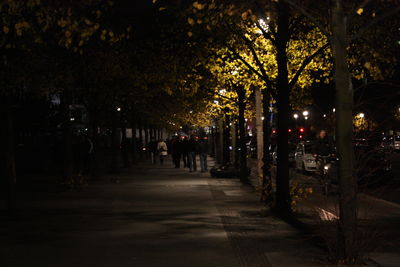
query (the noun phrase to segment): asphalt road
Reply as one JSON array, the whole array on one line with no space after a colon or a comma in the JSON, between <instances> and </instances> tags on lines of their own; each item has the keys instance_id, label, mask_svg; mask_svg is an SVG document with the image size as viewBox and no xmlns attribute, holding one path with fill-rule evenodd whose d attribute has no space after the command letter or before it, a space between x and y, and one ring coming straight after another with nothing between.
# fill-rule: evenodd
<instances>
[{"instance_id":1,"label":"asphalt road","mask_svg":"<svg viewBox=\"0 0 400 267\"><path fill-rule=\"evenodd\" d=\"M396 203L400 204L400 153L394 153L386 155L388 156L392 163L393 174L393 178L385 184L379 186L371 187L366 189L366 193L375 197Z\"/></svg>"}]
</instances>

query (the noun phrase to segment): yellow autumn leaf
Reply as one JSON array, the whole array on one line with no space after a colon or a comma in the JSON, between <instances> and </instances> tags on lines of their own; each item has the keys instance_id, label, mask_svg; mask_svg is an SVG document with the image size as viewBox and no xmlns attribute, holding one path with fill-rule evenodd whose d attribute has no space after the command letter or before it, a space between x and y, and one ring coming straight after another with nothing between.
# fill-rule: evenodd
<instances>
[{"instance_id":1,"label":"yellow autumn leaf","mask_svg":"<svg viewBox=\"0 0 400 267\"><path fill-rule=\"evenodd\" d=\"M9 32L9 28L7 26L3 26L3 32L6 34L10 33Z\"/></svg>"},{"instance_id":2,"label":"yellow autumn leaf","mask_svg":"<svg viewBox=\"0 0 400 267\"><path fill-rule=\"evenodd\" d=\"M196 1L196 2L193 3L193 7L194 7L199 10L200 10L204 9L205 5L201 4Z\"/></svg>"},{"instance_id":3,"label":"yellow autumn leaf","mask_svg":"<svg viewBox=\"0 0 400 267\"><path fill-rule=\"evenodd\" d=\"M22 34L22 32L19 28L17 31L16 29L16 34L19 36L23 35Z\"/></svg>"},{"instance_id":4,"label":"yellow autumn leaf","mask_svg":"<svg viewBox=\"0 0 400 267\"><path fill-rule=\"evenodd\" d=\"M115 36L114 35L114 34L111 30L109 33L110 38L111 37Z\"/></svg>"},{"instance_id":5,"label":"yellow autumn leaf","mask_svg":"<svg viewBox=\"0 0 400 267\"><path fill-rule=\"evenodd\" d=\"M67 23L67 21L63 19L61 19L57 22L60 27L65 27Z\"/></svg>"},{"instance_id":6,"label":"yellow autumn leaf","mask_svg":"<svg viewBox=\"0 0 400 267\"><path fill-rule=\"evenodd\" d=\"M194 25L195 22L193 18L188 18L187 20L190 25Z\"/></svg>"},{"instance_id":7,"label":"yellow autumn leaf","mask_svg":"<svg viewBox=\"0 0 400 267\"><path fill-rule=\"evenodd\" d=\"M166 7L161 7L160 6L159 11L162 11L166 9Z\"/></svg>"},{"instance_id":8,"label":"yellow autumn leaf","mask_svg":"<svg viewBox=\"0 0 400 267\"><path fill-rule=\"evenodd\" d=\"M187 35L190 37L192 37L193 33L192 32L188 32Z\"/></svg>"},{"instance_id":9,"label":"yellow autumn leaf","mask_svg":"<svg viewBox=\"0 0 400 267\"><path fill-rule=\"evenodd\" d=\"M363 12L364 11L363 8L359 8L356 13L359 15L361 15Z\"/></svg>"},{"instance_id":10,"label":"yellow autumn leaf","mask_svg":"<svg viewBox=\"0 0 400 267\"><path fill-rule=\"evenodd\" d=\"M105 35L101 35L100 38L101 40L105 40L106 39Z\"/></svg>"},{"instance_id":11,"label":"yellow autumn leaf","mask_svg":"<svg viewBox=\"0 0 400 267\"><path fill-rule=\"evenodd\" d=\"M241 16L243 20L246 20L248 15L247 11L246 11L242 13Z\"/></svg>"}]
</instances>

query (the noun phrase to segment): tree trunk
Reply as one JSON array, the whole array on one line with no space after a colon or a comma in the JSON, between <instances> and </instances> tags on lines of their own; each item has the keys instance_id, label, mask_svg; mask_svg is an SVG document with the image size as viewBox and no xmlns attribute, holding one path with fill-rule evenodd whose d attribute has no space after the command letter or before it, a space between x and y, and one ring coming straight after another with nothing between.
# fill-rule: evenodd
<instances>
[{"instance_id":1,"label":"tree trunk","mask_svg":"<svg viewBox=\"0 0 400 267\"><path fill-rule=\"evenodd\" d=\"M238 117L239 123L239 134L240 162L239 166L240 166L239 177L242 182L248 182L248 176L247 171L248 173L247 164L247 157L246 136L245 114L245 109L246 105L245 100L245 91L243 87L240 87L238 91L237 89L238 96L239 118Z\"/></svg>"},{"instance_id":2,"label":"tree trunk","mask_svg":"<svg viewBox=\"0 0 400 267\"><path fill-rule=\"evenodd\" d=\"M230 164L230 123L230 116L229 114L225 113L225 123L224 127L223 144L223 165L227 165Z\"/></svg>"},{"instance_id":3,"label":"tree trunk","mask_svg":"<svg viewBox=\"0 0 400 267\"><path fill-rule=\"evenodd\" d=\"M136 163L137 149L136 129L136 127L135 117L133 114L131 117L132 136L132 144L131 149L132 157L132 164L134 164Z\"/></svg>"},{"instance_id":4,"label":"tree trunk","mask_svg":"<svg viewBox=\"0 0 400 267\"><path fill-rule=\"evenodd\" d=\"M15 156L14 133L13 120L12 103L10 97L7 96L3 99L6 100L2 104L3 111L0 115L4 116L5 122L4 126L5 128L3 133L4 137L2 138L3 142L4 163L7 188L7 209L11 214L15 212L16 206L16 185L17 180L16 171Z\"/></svg>"},{"instance_id":5,"label":"tree trunk","mask_svg":"<svg viewBox=\"0 0 400 267\"><path fill-rule=\"evenodd\" d=\"M336 143L339 160L338 170L340 191L339 203L340 213L339 236L339 258L353 259L356 255L355 244L354 245L357 221L356 211L357 203L357 185L354 173L353 137L352 118L353 96L353 91L350 74L347 62L347 43L346 20L341 2L341 0L335 0L332 9L332 48L334 57L335 71L336 101Z\"/></svg>"},{"instance_id":6,"label":"tree trunk","mask_svg":"<svg viewBox=\"0 0 400 267\"><path fill-rule=\"evenodd\" d=\"M239 169L240 164L239 161L239 153L240 149L239 142L239 129L238 122L234 122L236 123L231 127L231 139L232 141L231 146L234 153L234 164L233 164L236 169Z\"/></svg>"},{"instance_id":7,"label":"tree trunk","mask_svg":"<svg viewBox=\"0 0 400 267\"><path fill-rule=\"evenodd\" d=\"M62 117L63 141L63 179L64 183L72 183L73 167L72 134L73 136L69 107L72 101L71 91L67 90L64 90L62 97L61 109Z\"/></svg>"},{"instance_id":8,"label":"tree trunk","mask_svg":"<svg viewBox=\"0 0 400 267\"><path fill-rule=\"evenodd\" d=\"M143 159L143 134L142 130L143 130L141 122L140 121L138 125L139 135L138 146L140 159Z\"/></svg>"},{"instance_id":9,"label":"tree trunk","mask_svg":"<svg viewBox=\"0 0 400 267\"><path fill-rule=\"evenodd\" d=\"M256 123L255 127L256 129L256 133L257 149L256 147L257 155L257 169L258 181L258 185L261 191L260 199L263 200L265 197L265 193L263 189L264 187L264 179L265 179L262 171L263 165L262 158L263 160L263 133L262 122L263 124L262 117L262 108L261 91L259 87L257 87L255 91L255 100L256 116L255 114Z\"/></svg>"},{"instance_id":10,"label":"tree trunk","mask_svg":"<svg viewBox=\"0 0 400 267\"><path fill-rule=\"evenodd\" d=\"M289 97L289 89L287 63L287 56L286 49L289 38L289 13L287 4L280 0L277 4L277 9L278 13L276 42L277 54L278 74L277 81L278 97L277 101L278 115L278 125L277 160L276 195L276 212L283 216L291 214L291 204L289 186L289 172L288 149Z\"/></svg>"},{"instance_id":11,"label":"tree trunk","mask_svg":"<svg viewBox=\"0 0 400 267\"><path fill-rule=\"evenodd\" d=\"M148 126L145 126L144 130L145 134L144 147L146 148L145 152L145 156L147 160L149 157L149 151L147 150L149 141L149 133L150 129L148 129Z\"/></svg>"},{"instance_id":12,"label":"tree trunk","mask_svg":"<svg viewBox=\"0 0 400 267\"><path fill-rule=\"evenodd\" d=\"M91 175L94 180L99 178L99 171L98 166L99 166L98 162L99 158L99 141L98 126L99 128L98 121L98 112L97 110L93 110L91 115L92 125L92 138L93 148L91 162Z\"/></svg>"},{"instance_id":13,"label":"tree trunk","mask_svg":"<svg viewBox=\"0 0 400 267\"><path fill-rule=\"evenodd\" d=\"M216 145L217 143L216 149L216 153L217 163L220 164L224 164L224 140L224 134L225 132L224 123L221 117L218 120L217 132L217 136Z\"/></svg>"},{"instance_id":14,"label":"tree trunk","mask_svg":"<svg viewBox=\"0 0 400 267\"><path fill-rule=\"evenodd\" d=\"M112 114L112 118L111 137L111 173L116 174L118 173L118 159L119 143L118 128L117 130L118 122L118 111L115 109L113 109Z\"/></svg>"},{"instance_id":15,"label":"tree trunk","mask_svg":"<svg viewBox=\"0 0 400 267\"><path fill-rule=\"evenodd\" d=\"M271 130L271 126L269 117L270 113L269 108L271 97L267 90L268 89L264 89L262 93L263 97L262 100L264 120L263 121L263 178L262 185L263 193L262 197L265 197L262 199L266 204L271 205L273 204L272 179L270 169L271 168L270 145L271 143L270 138Z\"/></svg>"},{"instance_id":16,"label":"tree trunk","mask_svg":"<svg viewBox=\"0 0 400 267\"><path fill-rule=\"evenodd\" d=\"M145 133L145 139L144 146L148 146L147 145L149 141L149 135L150 129L146 128L144 129Z\"/></svg>"},{"instance_id":17,"label":"tree trunk","mask_svg":"<svg viewBox=\"0 0 400 267\"><path fill-rule=\"evenodd\" d=\"M129 148L130 148L127 137L126 132L126 123L125 116L121 114L120 122L121 128L121 151L123 162L124 168L128 168L130 167L129 154Z\"/></svg>"}]
</instances>

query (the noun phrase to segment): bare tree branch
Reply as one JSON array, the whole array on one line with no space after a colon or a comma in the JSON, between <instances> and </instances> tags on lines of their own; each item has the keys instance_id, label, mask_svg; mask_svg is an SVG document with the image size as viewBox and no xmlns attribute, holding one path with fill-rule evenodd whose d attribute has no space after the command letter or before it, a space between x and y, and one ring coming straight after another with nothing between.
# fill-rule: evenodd
<instances>
[{"instance_id":1,"label":"bare tree branch","mask_svg":"<svg viewBox=\"0 0 400 267\"><path fill-rule=\"evenodd\" d=\"M296 83L302 72L306 67L314 58L325 50L329 45L329 43L327 43L318 49L312 54L305 59L293 78L289 83L289 88L292 88Z\"/></svg>"},{"instance_id":2,"label":"bare tree branch","mask_svg":"<svg viewBox=\"0 0 400 267\"><path fill-rule=\"evenodd\" d=\"M272 96L272 97L276 99L276 93L272 91L273 86L272 85L272 81L270 81L268 77L265 77L252 66L239 54L231 47L227 46L230 52L235 56L237 60L241 61L247 68L255 74L260 77L261 80L265 82L268 87L271 88L270 93Z\"/></svg>"},{"instance_id":3,"label":"bare tree branch","mask_svg":"<svg viewBox=\"0 0 400 267\"><path fill-rule=\"evenodd\" d=\"M322 23L315 18L312 14L302 7L295 3L295 1L291 0L283 0L286 2L304 15L309 19L319 28L321 32L329 38L331 37L331 33L324 27Z\"/></svg>"},{"instance_id":4,"label":"bare tree branch","mask_svg":"<svg viewBox=\"0 0 400 267\"><path fill-rule=\"evenodd\" d=\"M265 30L260 24L257 20L256 25L261 31L264 37L265 38L271 41L274 45L276 44L275 40L270 33Z\"/></svg>"}]
</instances>

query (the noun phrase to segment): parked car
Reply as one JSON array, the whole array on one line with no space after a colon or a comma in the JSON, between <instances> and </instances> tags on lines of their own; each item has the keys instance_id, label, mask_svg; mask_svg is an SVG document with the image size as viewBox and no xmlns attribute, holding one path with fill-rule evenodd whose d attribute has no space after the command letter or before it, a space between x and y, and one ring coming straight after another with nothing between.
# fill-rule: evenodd
<instances>
[{"instance_id":1,"label":"parked car","mask_svg":"<svg viewBox=\"0 0 400 267\"><path fill-rule=\"evenodd\" d=\"M390 139L389 140L392 153L393 152L400 152L400 136L394 136Z\"/></svg>"},{"instance_id":2,"label":"parked car","mask_svg":"<svg viewBox=\"0 0 400 267\"><path fill-rule=\"evenodd\" d=\"M252 138L247 141L249 142L246 142L247 150L248 155L252 158L257 158L257 147L256 140Z\"/></svg>"},{"instance_id":3,"label":"parked car","mask_svg":"<svg viewBox=\"0 0 400 267\"><path fill-rule=\"evenodd\" d=\"M384 151L389 152L400 152L400 136L384 136L381 143L381 147Z\"/></svg>"},{"instance_id":4,"label":"parked car","mask_svg":"<svg viewBox=\"0 0 400 267\"><path fill-rule=\"evenodd\" d=\"M296 148L296 144L292 143L288 143L288 148L289 152L288 156L290 165L295 163L295 156ZM270 151L271 151L272 160L272 164L277 165L277 145L274 145Z\"/></svg>"},{"instance_id":5,"label":"parked car","mask_svg":"<svg viewBox=\"0 0 400 267\"><path fill-rule=\"evenodd\" d=\"M354 146L355 162L355 168L357 179L358 184L363 185L375 185L384 183L389 180L393 177L392 166L391 162L386 158L385 152L381 149L368 145L367 142L364 145L359 143L359 144ZM332 183L338 183L337 176L337 167L338 159L332 161L324 166L324 174L328 176Z\"/></svg>"},{"instance_id":6,"label":"parked car","mask_svg":"<svg viewBox=\"0 0 400 267\"><path fill-rule=\"evenodd\" d=\"M313 142L309 141L303 141L298 144L296 148L296 151L294 155L295 165L296 170L302 171L305 172L315 172L316 170L316 159L312 152L313 148Z\"/></svg>"}]
</instances>

